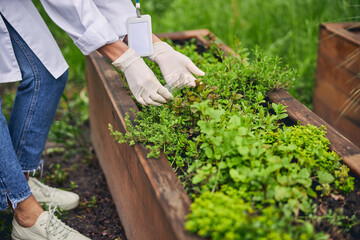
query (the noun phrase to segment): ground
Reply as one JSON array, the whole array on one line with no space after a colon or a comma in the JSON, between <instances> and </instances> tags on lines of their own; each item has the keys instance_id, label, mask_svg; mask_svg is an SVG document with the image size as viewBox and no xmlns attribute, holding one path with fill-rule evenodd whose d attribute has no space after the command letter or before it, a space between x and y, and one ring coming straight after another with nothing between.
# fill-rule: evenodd
<instances>
[{"instance_id":1,"label":"ground","mask_svg":"<svg viewBox=\"0 0 360 240\"><path fill-rule=\"evenodd\" d=\"M360 207L358 203L360 202L360 183L359 178L354 175L355 179L355 184L354 191L344 196L342 195L333 195L319 199L318 199L317 203L319 207L318 210L318 215L326 216L326 211L327 213L329 209L333 209L334 212L343 212L344 216L350 217L354 215L356 219L360 219ZM341 214L336 216L330 219L333 224L336 221L342 221L344 225L343 226L349 228L349 232L345 233L341 232L337 227L334 227L324 221L319 221L316 223L314 222L317 231L321 231L325 232L330 235L330 240L356 240L360 239L360 222L356 220L357 224L353 226L349 225L345 219L342 219Z\"/></svg>"},{"instance_id":2,"label":"ground","mask_svg":"<svg viewBox=\"0 0 360 240\"><path fill-rule=\"evenodd\" d=\"M106 182L105 178L95 154L88 154L84 155L79 153L66 158L61 145L52 142L48 142L44 152L44 171L42 180L52 186L70 190L79 194L81 203L79 207L73 210L62 213L61 219L66 223L93 240L103 240L108 239L115 240L127 240ZM0 239L5 240L11 239L10 235L12 215L10 211L0 213L0 219L5 220L5 226L0 226ZM93 153L91 144L87 143L89 151ZM88 130L84 133L88 136Z\"/></svg>"}]
</instances>

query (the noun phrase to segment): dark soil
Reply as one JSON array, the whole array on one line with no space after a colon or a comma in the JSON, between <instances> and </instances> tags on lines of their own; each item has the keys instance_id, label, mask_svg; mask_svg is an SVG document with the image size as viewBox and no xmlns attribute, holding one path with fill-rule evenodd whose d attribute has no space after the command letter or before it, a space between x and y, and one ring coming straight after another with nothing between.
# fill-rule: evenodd
<instances>
[{"instance_id":1,"label":"dark soil","mask_svg":"<svg viewBox=\"0 0 360 240\"><path fill-rule=\"evenodd\" d=\"M340 195L330 195L332 196L322 198L321 201L318 201L318 215L322 216L326 214L330 209L334 212L343 213L343 215L350 218L351 216L355 215L356 219L360 219L360 180L358 176L352 175L356 178L355 183L354 190L350 193L344 196ZM359 223L353 226L347 226L351 229L347 232L349 233L344 233L338 229L333 227L329 223L325 221L314 223L317 231L321 231L325 232L330 235L331 240L360 240L360 225ZM336 221L336 219L332 217L331 221ZM341 221L346 225L346 220Z\"/></svg>"},{"instance_id":2,"label":"dark soil","mask_svg":"<svg viewBox=\"0 0 360 240\"><path fill-rule=\"evenodd\" d=\"M97 159L92 149L91 144L87 143L87 148L94 154L82 154L82 151L77 151L78 153L67 158L65 153L61 145L54 143L48 142L45 149L43 157L44 161L44 168L43 179L48 186L58 187L75 192L80 195L80 206L73 210L67 212L63 212L60 218L67 224L93 240L102 240L106 239L117 240L127 240L123 229L105 179L105 177L100 167ZM0 213L1 223L9 226L0 226L0 240L11 240L10 236L12 215L10 211ZM85 134L89 140L88 126L85 126ZM62 176L66 176L65 181L60 181ZM60 164L61 168L57 169L55 164ZM55 149L55 153L45 153ZM76 183L77 187L73 188Z\"/></svg>"}]
</instances>

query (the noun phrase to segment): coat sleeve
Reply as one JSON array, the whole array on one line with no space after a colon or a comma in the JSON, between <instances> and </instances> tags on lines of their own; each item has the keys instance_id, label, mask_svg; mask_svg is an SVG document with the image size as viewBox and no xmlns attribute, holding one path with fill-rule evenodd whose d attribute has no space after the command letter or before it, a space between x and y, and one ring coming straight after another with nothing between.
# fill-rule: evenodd
<instances>
[{"instance_id":1,"label":"coat sleeve","mask_svg":"<svg viewBox=\"0 0 360 240\"><path fill-rule=\"evenodd\" d=\"M40 0L45 10L52 20L72 38L75 44L86 56L100 47L106 44L116 42L119 38L121 39L127 34L125 24L127 16L132 15L129 13L130 5L134 8L130 0L108 0L96 1L96 3L92 0ZM105 14L109 16L104 16Z\"/></svg>"},{"instance_id":2,"label":"coat sleeve","mask_svg":"<svg viewBox=\"0 0 360 240\"><path fill-rule=\"evenodd\" d=\"M128 18L132 16L136 16L136 9L134 5L131 0L93 0L93 1L100 11L105 17L116 32L118 36L122 39L127 35L126 24L127 17Z\"/></svg>"}]
</instances>

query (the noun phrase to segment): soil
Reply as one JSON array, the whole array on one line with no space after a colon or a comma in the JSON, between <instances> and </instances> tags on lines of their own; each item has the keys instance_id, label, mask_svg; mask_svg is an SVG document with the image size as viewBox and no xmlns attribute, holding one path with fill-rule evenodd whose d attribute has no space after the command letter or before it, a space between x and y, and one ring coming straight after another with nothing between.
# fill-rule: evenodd
<instances>
[{"instance_id":1,"label":"soil","mask_svg":"<svg viewBox=\"0 0 360 240\"><path fill-rule=\"evenodd\" d=\"M350 193L344 196L340 195L332 195L328 197L321 199L322 201L318 202L318 210L317 214L321 216L325 214L330 208L334 212L341 211L344 216L350 217L355 215L356 219L360 219L360 178L354 175L352 175L355 179L355 183L354 190ZM360 222L353 226L349 226L350 229L348 233L341 232L336 228L332 227L329 223L325 223L325 220L314 224L316 226L316 230L325 232L330 235L331 240L360 240ZM332 218L332 222L337 219Z\"/></svg>"},{"instance_id":2,"label":"soil","mask_svg":"<svg viewBox=\"0 0 360 240\"><path fill-rule=\"evenodd\" d=\"M47 185L73 191L80 195L80 204L78 208L63 213L59 217L67 224L93 240L103 240L108 239L115 240L126 240L125 232L122 226L106 182L105 177L90 143L86 143L88 149L93 154L82 154L82 151L66 159L66 153L61 151L50 153L46 153L53 149L62 149L62 145L52 142L47 142L43 156L44 162L44 166L43 179ZM10 235L12 216L11 211L0 213L0 218L4 219L8 227L3 226L0 235L0 239L5 240L11 239ZM56 182L59 178L55 167L57 163L61 165L59 173L63 173L67 176L64 181ZM89 139L89 126L84 126L84 134L88 137L83 139ZM71 182L75 183L78 186L75 188Z\"/></svg>"}]
</instances>

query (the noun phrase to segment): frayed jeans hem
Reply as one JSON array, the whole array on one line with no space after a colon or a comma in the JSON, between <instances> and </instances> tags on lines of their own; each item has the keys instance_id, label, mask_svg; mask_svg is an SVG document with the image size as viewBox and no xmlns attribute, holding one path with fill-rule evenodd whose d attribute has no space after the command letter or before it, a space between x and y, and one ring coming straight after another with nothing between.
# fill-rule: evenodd
<instances>
[{"instance_id":1,"label":"frayed jeans hem","mask_svg":"<svg viewBox=\"0 0 360 240\"><path fill-rule=\"evenodd\" d=\"M39 164L40 165L34 168L26 168L22 167L22 170L25 175L25 176L29 177L32 174L33 177L37 171L40 170L40 177L42 177L43 169L43 165L44 163L42 159Z\"/></svg>"},{"instance_id":2,"label":"frayed jeans hem","mask_svg":"<svg viewBox=\"0 0 360 240\"><path fill-rule=\"evenodd\" d=\"M29 198L32 194L31 189L30 192L24 197L13 201L12 202L10 198L10 201L12 205L12 208L15 210L19 202L20 203L24 201Z\"/></svg>"},{"instance_id":3,"label":"frayed jeans hem","mask_svg":"<svg viewBox=\"0 0 360 240\"><path fill-rule=\"evenodd\" d=\"M16 198L11 197L6 193L5 192L6 198L4 199L8 199L10 201L12 209L15 210L18 204L24 201L29 198L32 194L31 190L29 188L29 190L24 193L25 194L20 194L20 197L14 197ZM6 210L9 206L8 202L5 203L1 204L0 205L0 210L2 211Z\"/></svg>"}]
</instances>

